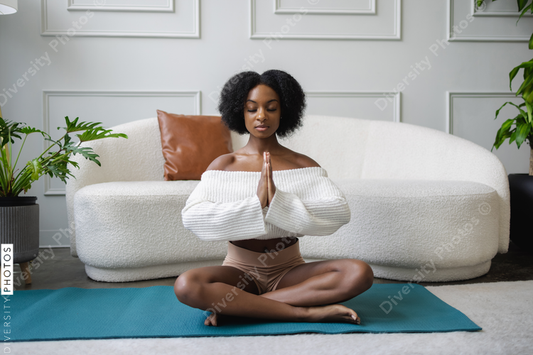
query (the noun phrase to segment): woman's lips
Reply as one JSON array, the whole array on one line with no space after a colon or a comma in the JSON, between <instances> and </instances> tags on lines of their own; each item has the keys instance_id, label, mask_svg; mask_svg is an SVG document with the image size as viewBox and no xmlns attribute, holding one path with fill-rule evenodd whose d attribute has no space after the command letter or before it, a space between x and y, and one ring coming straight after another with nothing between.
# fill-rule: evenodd
<instances>
[{"instance_id":1,"label":"woman's lips","mask_svg":"<svg viewBox=\"0 0 533 355\"><path fill-rule=\"evenodd\" d=\"M266 131L268 128L268 126L260 125L258 126L256 126L255 129L259 131Z\"/></svg>"}]
</instances>

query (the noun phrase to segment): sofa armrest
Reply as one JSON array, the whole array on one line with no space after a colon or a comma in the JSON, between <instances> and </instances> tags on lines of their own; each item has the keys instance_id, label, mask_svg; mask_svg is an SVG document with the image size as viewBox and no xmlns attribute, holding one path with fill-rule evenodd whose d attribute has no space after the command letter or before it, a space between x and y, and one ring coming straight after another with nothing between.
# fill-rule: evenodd
<instances>
[{"instance_id":1,"label":"sofa armrest","mask_svg":"<svg viewBox=\"0 0 533 355\"><path fill-rule=\"evenodd\" d=\"M164 181L164 159L162 153L160 134L157 118L148 118L112 127L113 132L128 134L128 139L120 138L110 138L84 143L85 147L90 145L99 156L101 167L77 154L72 159L79 163L80 170L74 169L73 173L75 177L68 180L66 188L66 198L69 227L71 231L71 254L77 257L73 204L74 196L78 190L86 186L105 182L124 181Z\"/></svg>"}]
</instances>

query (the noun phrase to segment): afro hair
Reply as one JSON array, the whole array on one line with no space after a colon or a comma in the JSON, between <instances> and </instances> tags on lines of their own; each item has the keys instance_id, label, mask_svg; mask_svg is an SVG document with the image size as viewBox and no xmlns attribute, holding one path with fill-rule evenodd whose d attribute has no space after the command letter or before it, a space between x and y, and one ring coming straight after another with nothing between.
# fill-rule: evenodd
<instances>
[{"instance_id":1,"label":"afro hair","mask_svg":"<svg viewBox=\"0 0 533 355\"><path fill-rule=\"evenodd\" d=\"M222 90L218 107L222 120L230 130L243 134L249 133L245 126L244 115L245 103L250 90L261 84L267 85L277 93L280 98L280 102L282 119L276 134L280 137L288 136L302 125L302 118L306 104L305 95L299 83L289 74L280 70L268 70L261 74L251 71L242 72L235 75L226 82Z\"/></svg>"}]
</instances>

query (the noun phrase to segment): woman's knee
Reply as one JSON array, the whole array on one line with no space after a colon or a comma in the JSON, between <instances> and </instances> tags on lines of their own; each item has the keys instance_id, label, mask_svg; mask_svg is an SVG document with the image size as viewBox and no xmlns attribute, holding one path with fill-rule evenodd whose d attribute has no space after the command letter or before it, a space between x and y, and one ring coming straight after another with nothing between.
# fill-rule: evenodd
<instances>
[{"instance_id":1,"label":"woman's knee","mask_svg":"<svg viewBox=\"0 0 533 355\"><path fill-rule=\"evenodd\" d=\"M345 284L347 289L346 291L353 297L367 290L372 286L374 277L373 272L370 266L366 263L360 260L352 259L345 259L344 262L344 269L346 280Z\"/></svg>"},{"instance_id":2,"label":"woman's knee","mask_svg":"<svg viewBox=\"0 0 533 355\"><path fill-rule=\"evenodd\" d=\"M189 270L179 276L176 280L174 286L174 291L179 301L185 304L189 304L191 300L198 299L201 291L201 279L199 274L194 270Z\"/></svg>"}]
</instances>

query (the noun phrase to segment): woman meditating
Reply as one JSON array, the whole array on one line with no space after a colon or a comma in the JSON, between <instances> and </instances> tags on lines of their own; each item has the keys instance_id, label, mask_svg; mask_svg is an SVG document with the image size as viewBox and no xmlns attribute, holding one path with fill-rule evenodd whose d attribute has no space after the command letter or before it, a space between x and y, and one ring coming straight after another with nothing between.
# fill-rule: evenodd
<instances>
[{"instance_id":1,"label":"woman meditating","mask_svg":"<svg viewBox=\"0 0 533 355\"><path fill-rule=\"evenodd\" d=\"M337 303L351 299L370 288L373 282L373 271L364 261L348 259L323 261L305 263L300 254L298 238L304 236L329 236L350 220L350 211L344 195L328 177L326 171L310 158L280 145L277 138L286 136L300 127L305 105L305 96L299 83L287 73L277 70L269 70L260 75L254 72L243 72L232 77L223 88L219 105L223 122L232 130L241 134L250 133L249 141L243 148L215 159L202 176L201 181L190 196L182 213L184 225L204 241L228 240L228 253L222 265L192 269L180 275L175 282L175 293L181 303L210 312L205 321L206 325L218 326L221 316L226 315L299 322L343 322L359 324L360 319L355 311Z\"/></svg>"}]
</instances>

